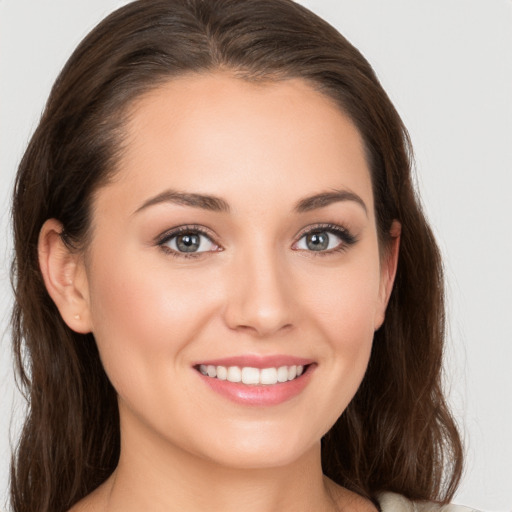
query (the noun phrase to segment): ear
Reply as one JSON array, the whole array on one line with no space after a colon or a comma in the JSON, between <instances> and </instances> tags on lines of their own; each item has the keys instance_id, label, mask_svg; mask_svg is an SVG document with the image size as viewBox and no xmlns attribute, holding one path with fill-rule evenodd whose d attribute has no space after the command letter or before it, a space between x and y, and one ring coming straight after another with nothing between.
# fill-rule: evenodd
<instances>
[{"instance_id":1,"label":"ear","mask_svg":"<svg viewBox=\"0 0 512 512\"><path fill-rule=\"evenodd\" d=\"M392 290L396 274L399 252L401 229L401 224L397 220L393 220L390 230L390 235L391 239L384 251L381 264L381 271L379 293L375 322L375 330L379 329L383 323L385 318L385 313Z\"/></svg>"},{"instance_id":2,"label":"ear","mask_svg":"<svg viewBox=\"0 0 512 512\"><path fill-rule=\"evenodd\" d=\"M39 234L38 249L39 264L47 291L56 305L65 323L74 331L85 334L92 330L89 302L88 284L82 254L78 251L73 250L65 244L61 236L63 229L62 224L55 219L49 219L44 224Z\"/></svg>"}]
</instances>

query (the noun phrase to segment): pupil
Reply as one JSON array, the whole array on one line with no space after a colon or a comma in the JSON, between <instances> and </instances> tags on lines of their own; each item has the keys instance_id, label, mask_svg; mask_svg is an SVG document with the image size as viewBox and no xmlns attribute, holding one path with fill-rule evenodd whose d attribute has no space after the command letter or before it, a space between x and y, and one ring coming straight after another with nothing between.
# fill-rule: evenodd
<instances>
[{"instance_id":1,"label":"pupil","mask_svg":"<svg viewBox=\"0 0 512 512\"><path fill-rule=\"evenodd\" d=\"M178 249L182 252L195 252L198 248L200 243L198 235L192 234L179 235L176 242Z\"/></svg>"},{"instance_id":2,"label":"pupil","mask_svg":"<svg viewBox=\"0 0 512 512\"><path fill-rule=\"evenodd\" d=\"M306 241L308 248L314 251L324 250L327 249L329 241L328 235L325 233L313 233L308 235Z\"/></svg>"}]
</instances>

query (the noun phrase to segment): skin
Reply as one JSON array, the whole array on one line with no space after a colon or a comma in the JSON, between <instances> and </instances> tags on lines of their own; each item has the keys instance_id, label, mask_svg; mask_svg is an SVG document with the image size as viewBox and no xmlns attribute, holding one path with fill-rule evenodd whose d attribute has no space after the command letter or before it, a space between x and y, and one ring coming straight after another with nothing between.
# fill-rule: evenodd
<instances>
[{"instance_id":1,"label":"skin","mask_svg":"<svg viewBox=\"0 0 512 512\"><path fill-rule=\"evenodd\" d=\"M220 73L178 78L139 99L132 108L127 134L127 145L115 180L98 191L94 198L91 240L84 254L70 253L59 240L60 224L52 218L43 226L40 239L40 261L47 288L68 325L76 331L94 333L106 372L118 393L121 424L121 456L118 468L108 481L71 510L76 511L281 511L376 510L371 503L335 485L321 474L320 440L338 418L356 392L367 367L374 332L382 324L395 273L398 245L397 233L389 251L379 251L370 176L359 133L346 115L330 100L299 79L257 85ZM298 395L278 405L261 407L234 403L207 387L194 367L195 362L247 354L258 355L287 354L316 361L308 386ZM156 240L171 228L190 224L203 227L209 233L197 258L174 254L172 242L163 247ZM140 207L168 190L217 196L229 204L229 211L213 211L166 201ZM347 229L356 242L349 245L333 233L327 234L334 249L314 251L307 247L304 232L327 222ZM297 214L294 208L299 199L335 189L351 193L363 203L350 198Z\"/></svg>"}]
</instances>

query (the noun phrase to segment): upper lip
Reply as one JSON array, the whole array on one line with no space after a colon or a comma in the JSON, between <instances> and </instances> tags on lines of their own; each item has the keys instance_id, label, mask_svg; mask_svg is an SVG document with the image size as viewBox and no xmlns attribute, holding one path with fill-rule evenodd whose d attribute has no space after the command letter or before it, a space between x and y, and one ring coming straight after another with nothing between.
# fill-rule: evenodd
<instances>
[{"instance_id":1,"label":"upper lip","mask_svg":"<svg viewBox=\"0 0 512 512\"><path fill-rule=\"evenodd\" d=\"M233 366L258 368L258 369L275 367L299 365L305 366L314 363L314 360L307 358L298 357L290 355L279 354L273 355L249 355L232 356L224 358L199 361L192 366L204 365L221 366L228 367Z\"/></svg>"}]
</instances>

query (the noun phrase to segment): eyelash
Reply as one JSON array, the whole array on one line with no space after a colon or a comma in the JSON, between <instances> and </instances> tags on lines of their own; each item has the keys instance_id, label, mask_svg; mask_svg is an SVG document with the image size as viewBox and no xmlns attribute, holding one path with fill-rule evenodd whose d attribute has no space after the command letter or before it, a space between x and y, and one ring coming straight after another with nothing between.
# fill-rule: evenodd
<instances>
[{"instance_id":1,"label":"eyelash","mask_svg":"<svg viewBox=\"0 0 512 512\"><path fill-rule=\"evenodd\" d=\"M178 258L197 258L203 256L207 252L219 252L217 251L204 251L196 253L190 252L191 253L180 252L170 248L165 245L171 241L174 238L182 234L196 234L204 236L210 240L216 245L213 241L213 237L211 233L200 226L196 225L186 225L177 227L165 232L157 238L156 243L165 253Z\"/></svg>"},{"instance_id":2,"label":"eyelash","mask_svg":"<svg viewBox=\"0 0 512 512\"><path fill-rule=\"evenodd\" d=\"M324 233L332 234L340 238L341 242L338 246L332 249L323 251L317 251L301 249L314 255L323 257L346 251L349 247L353 245L358 241L357 237L350 233L350 231L344 227L336 224L326 223L308 227L298 235L296 244L304 237L310 234L319 233ZM178 258L198 258L209 252L217 252L222 251L222 248L212 251L190 252L191 253L180 252L166 246L172 239L182 234L195 234L204 236L210 240L213 244L219 247L214 241L212 234L201 226L195 225L185 225L177 227L165 232L156 239L156 243L165 253Z\"/></svg>"},{"instance_id":3,"label":"eyelash","mask_svg":"<svg viewBox=\"0 0 512 512\"><path fill-rule=\"evenodd\" d=\"M315 256L323 257L338 253L344 252L358 241L356 236L351 233L347 228L336 224L329 223L319 224L314 226L310 226L298 234L297 240L294 245L304 237L310 234L323 233L333 234L342 240L335 248L323 251L319 251L305 250Z\"/></svg>"}]
</instances>

